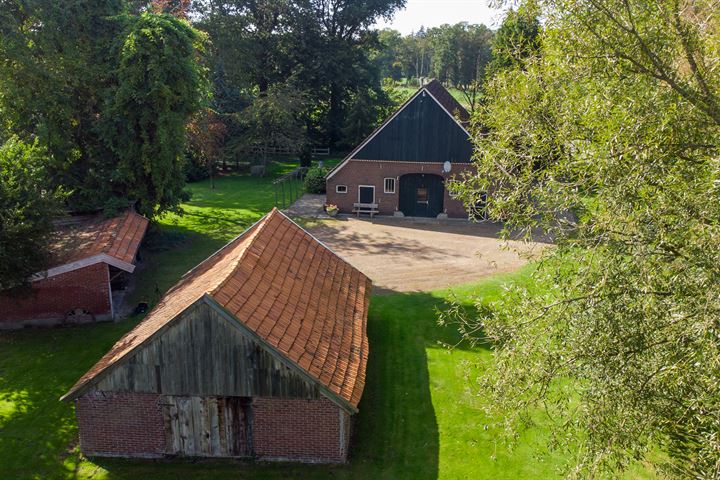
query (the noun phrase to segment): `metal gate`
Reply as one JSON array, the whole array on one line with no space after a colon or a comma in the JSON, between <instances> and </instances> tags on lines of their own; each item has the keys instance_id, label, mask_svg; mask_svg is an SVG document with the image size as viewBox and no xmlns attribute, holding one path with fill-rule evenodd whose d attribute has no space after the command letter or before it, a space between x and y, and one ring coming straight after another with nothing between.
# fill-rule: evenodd
<instances>
[{"instance_id":1,"label":"metal gate","mask_svg":"<svg viewBox=\"0 0 720 480\"><path fill-rule=\"evenodd\" d=\"M443 212L444 198L444 187L443 178L439 176L430 174L408 174L400 177L399 201L399 208L405 216L424 217L434 217Z\"/></svg>"},{"instance_id":2,"label":"metal gate","mask_svg":"<svg viewBox=\"0 0 720 480\"><path fill-rule=\"evenodd\" d=\"M251 399L244 397L208 397L186 396L165 396L163 403L163 415L165 427L166 453L176 455L199 457L252 457L251 414Z\"/></svg>"}]
</instances>

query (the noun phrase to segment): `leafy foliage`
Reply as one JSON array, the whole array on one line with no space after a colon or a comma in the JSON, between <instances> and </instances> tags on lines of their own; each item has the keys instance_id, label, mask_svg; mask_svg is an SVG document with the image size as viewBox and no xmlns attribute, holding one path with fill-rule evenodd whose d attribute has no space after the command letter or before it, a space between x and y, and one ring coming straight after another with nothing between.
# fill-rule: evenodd
<instances>
[{"instance_id":1,"label":"leafy foliage","mask_svg":"<svg viewBox=\"0 0 720 480\"><path fill-rule=\"evenodd\" d=\"M333 146L343 143L342 133L347 113L358 106L354 99L356 92L374 91L371 99L384 100L376 67L369 58L369 51L376 43L376 37L369 29L378 17L388 17L404 4L405 0L379 0L364 2L344 0L330 2L323 0L280 1L213 0L197 4L197 25L208 32L215 48L214 68L223 72L222 78L237 91L250 93L256 97L272 97L271 87L285 88L289 85L308 99L298 119L305 125L306 135L315 142Z\"/></svg>"},{"instance_id":2,"label":"leafy foliage","mask_svg":"<svg viewBox=\"0 0 720 480\"><path fill-rule=\"evenodd\" d=\"M70 194L69 202L75 210L91 210L103 204L110 188L106 181L114 167L113 157L98 127L107 90L113 79L115 60L108 50L122 30L122 24L115 19L124 12L124 2L119 0L77 0L62 2L6 0L0 4L0 87L0 121L8 131L23 138L37 137L40 143L48 152L47 174L51 187L63 186Z\"/></svg>"},{"instance_id":3,"label":"leafy foliage","mask_svg":"<svg viewBox=\"0 0 720 480\"><path fill-rule=\"evenodd\" d=\"M202 70L197 55L203 38L185 22L167 15L137 14L148 7L148 2L113 0L74 0L69 2L25 1L8 0L2 3L0 17L0 119L5 129L24 138L36 137L48 153L48 188L63 187L70 194L67 201L71 210L90 211L138 201L143 214L151 215L177 207L182 187L177 153L184 150L184 126L191 113L198 108L205 89ZM168 8L184 2L161 2Z\"/></svg>"},{"instance_id":4,"label":"leafy foliage","mask_svg":"<svg viewBox=\"0 0 720 480\"><path fill-rule=\"evenodd\" d=\"M528 424L527 412L541 405L557 420L554 428L559 446L579 445L581 453L571 473L584 478L619 471L638 458L655 463L666 475L687 478L717 478L720 467L720 339L718 332L720 261L720 219L718 145L720 141L720 77L713 67L719 60L720 30L710 2L694 2L692 6L672 1L594 0L588 1L562 0L543 2L546 23L542 55L496 75L487 91L489 102L475 119L476 173L452 187L469 205L488 192L488 213L493 220L506 220L506 236L512 231L530 236L540 226L555 239L555 247L546 250L535 278L544 293L530 295L522 289L511 289L489 314L465 320L464 331L471 340L481 331L498 344L495 366L481 380L483 391L492 397L487 410L509 413L501 418L511 432ZM668 457L655 455L659 445Z\"/></svg>"},{"instance_id":5,"label":"leafy foliage","mask_svg":"<svg viewBox=\"0 0 720 480\"><path fill-rule=\"evenodd\" d=\"M227 133L227 127L220 115L209 108L205 108L196 113L187 125L188 147L189 160L186 168L187 178L190 182L206 178L211 178L211 187L215 187L213 177L218 160L222 156Z\"/></svg>"},{"instance_id":6,"label":"leafy foliage","mask_svg":"<svg viewBox=\"0 0 720 480\"><path fill-rule=\"evenodd\" d=\"M113 188L118 194L137 201L138 211L148 216L177 209L183 197L184 178L183 171L183 157L185 146L185 127L190 118L200 107L207 89L204 72L196 57L204 38L186 22L169 15L145 13L139 16L128 18L127 32L121 43L119 67L117 72L118 86L110 102L106 113L107 123L105 127L106 137L120 161L112 177Z\"/></svg>"},{"instance_id":7,"label":"leafy foliage","mask_svg":"<svg viewBox=\"0 0 720 480\"><path fill-rule=\"evenodd\" d=\"M488 68L491 74L504 70L522 66L526 59L536 56L540 51L540 33L541 29L539 20L533 8L528 5L518 10L510 9L506 14L500 27L495 35L492 47L492 60Z\"/></svg>"},{"instance_id":8,"label":"leafy foliage","mask_svg":"<svg viewBox=\"0 0 720 480\"><path fill-rule=\"evenodd\" d=\"M233 143L233 148L246 152L259 152L263 165L266 165L268 160L267 153L270 148L285 148L295 151L301 149L306 141L305 126L302 121L301 114L307 104L307 97L303 92L288 84L275 84L255 98L252 104L236 115L237 120L243 130Z\"/></svg>"},{"instance_id":9,"label":"leafy foliage","mask_svg":"<svg viewBox=\"0 0 720 480\"><path fill-rule=\"evenodd\" d=\"M42 270L46 267L47 249L53 228L52 220L54 215L58 213L62 198L60 190L47 188L48 180L44 165L48 160L47 151L36 141L31 144L26 144L16 137L12 137L0 147L0 290L17 286L27 281L32 274Z\"/></svg>"},{"instance_id":10,"label":"leafy foliage","mask_svg":"<svg viewBox=\"0 0 720 480\"><path fill-rule=\"evenodd\" d=\"M329 171L326 167L313 167L308 170L305 179L305 188L308 193L318 194L322 194L326 193L326 182L325 178Z\"/></svg>"},{"instance_id":11,"label":"leafy foliage","mask_svg":"<svg viewBox=\"0 0 720 480\"><path fill-rule=\"evenodd\" d=\"M481 84L485 74L485 69L491 58L491 47L494 33L484 25L476 25L463 22L453 25L447 24L426 30L422 29L415 33L403 37L399 32L389 29L381 30L378 35L380 46L374 54L373 59L380 69L383 78L391 78L397 81L401 79L412 80L417 84L421 77L434 77L441 81L463 89L474 84Z\"/></svg>"}]
</instances>

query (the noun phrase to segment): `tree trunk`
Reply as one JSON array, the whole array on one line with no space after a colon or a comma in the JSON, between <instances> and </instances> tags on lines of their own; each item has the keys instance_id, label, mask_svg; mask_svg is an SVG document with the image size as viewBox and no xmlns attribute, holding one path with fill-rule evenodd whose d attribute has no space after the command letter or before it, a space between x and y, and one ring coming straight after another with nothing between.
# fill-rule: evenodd
<instances>
[{"instance_id":1,"label":"tree trunk","mask_svg":"<svg viewBox=\"0 0 720 480\"><path fill-rule=\"evenodd\" d=\"M337 84L333 82L331 86L330 95L330 106L328 116L329 126L328 130L329 138L329 143L331 147L335 146L340 137L340 131L342 123L341 90Z\"/></svg>"}]
</instances>

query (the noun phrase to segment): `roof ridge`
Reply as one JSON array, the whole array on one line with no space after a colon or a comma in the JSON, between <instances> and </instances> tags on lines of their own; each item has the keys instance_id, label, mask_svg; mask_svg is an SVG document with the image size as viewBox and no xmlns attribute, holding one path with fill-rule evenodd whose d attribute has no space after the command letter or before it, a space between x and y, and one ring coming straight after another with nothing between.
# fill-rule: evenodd
<instances>
[{"instance_id":1,"label":"roof ridge","mask_svg":"<svg viewBox=\"0 0 720 480\"><path fill-rule=\"evenodd\" d=\"M275 208L272 209L288 220L304 234L312 239L324 248L328 252L336 257L342 262L346 265L358 271L364 278L369 279L367 275L342 257L326 244L307 230L301 226L283 212Z\"/></svg>"},{"instance_id":2,"label":"roof ridge","mask_svg":"<svg viewBox=\"0 0 720 480\"><path fill-rule=\"evenodd\" d=\"M241 262L245 258L247 253L255 240L257 239L259 234L263 231L275 211L277 211L276 207L273 207L273 210L261 218L252 228L256 227L254 230L246 240L248 243L239 255L233 260L226 276L226 277L213 288L205 292L213 297L223 286L225 286L233 276Z\"/></svg>"}]
</instances>

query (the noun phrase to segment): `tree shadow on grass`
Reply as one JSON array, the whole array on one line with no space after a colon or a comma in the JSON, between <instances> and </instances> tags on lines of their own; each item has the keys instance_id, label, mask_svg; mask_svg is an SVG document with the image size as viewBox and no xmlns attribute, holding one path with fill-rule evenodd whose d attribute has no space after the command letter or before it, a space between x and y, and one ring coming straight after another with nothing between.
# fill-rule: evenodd
<instances>
[{"instance_id":1,"label":"tree shadow on grass","mask_svg":"<svg viewBox=\"0 0 720 480\"><path fill-rule=\"evenodd\" d=\"M431 392L427 352L441 343L457 343L457 333L450 327L438 327L434 307L444 308L445 302L441 297L427 293L396 293L372 299L368 325L370 352L365 390L354 425L350 462L346 465L291 465L230 461L180 460L149 461L106 459L80 460L74 447L77 443L77 429L71 405L59 402L58 398L124 333L136 323L135 319L116 324L98 324L59 329L41 329L0 334L0 347L4 357L0 362L0 398L16 399L18 407L0 423L0 478L45 478L172 479L224 479L243 478L266 479L306 478L317 479L408 479L433 480L439 476L440 434Z\"/></svg>"},{"instance_id":2,"label":"tree shadow on grass","mask_svg":"<svg viewBox=\"0 0 720 480\"><path fill-rule=\"evenodd\" d=\"M443 309L449 306L443 298L427 293L397 293L381 297L373 297L368 322L370 349L365 388L359 408L360 412L354 420L349 464L333 466L322 465L272 464L253 462L194 460L137 461L116 459L93 459L110 473L110 479L141 478L253 478L272 479L295 478L324 479L404 479L435 480L439 474L440 437L431 392L431 382L428 367L427 348L437 348L443 344L459 344L458 348L470 348L462 343L454 327L442 327L437 324L436 307Z\"/></svg>"},{"instance_id":3,"label":"tree shadow on grass","mask_svg":"<svg viewBox=\"0 0 720 480\"><path fill-rule=\"evenodd\" d=\"M0 403L4 408L0 408L0 478L7 479L41 478L45 479L74 478L74 464L73 457L77 457L77 430L72 405L58 400L74 382L122 335L134 325L137 321L128 321L121 324L108 323L60 328L27 329L13 332L0 332Z\"/></svg>"}]
</instances>

